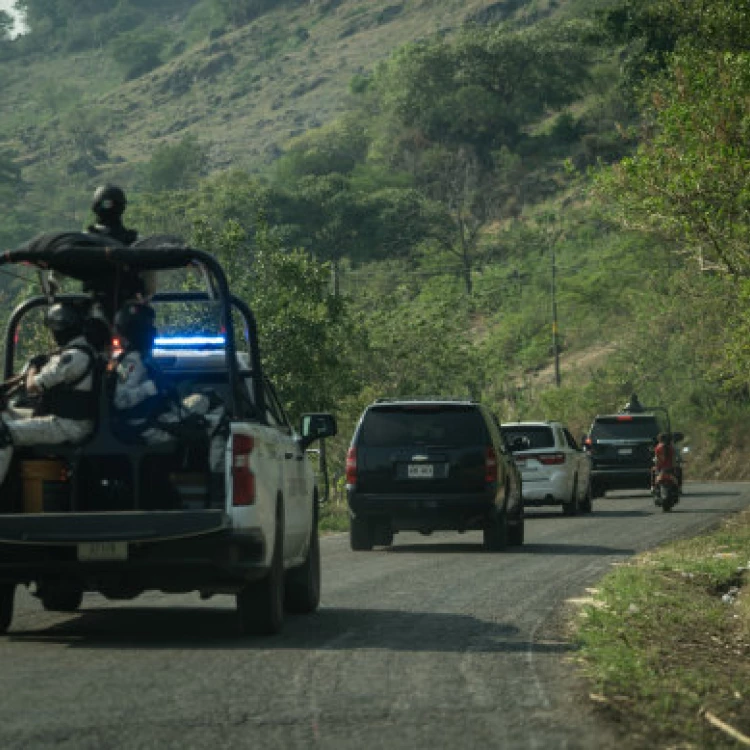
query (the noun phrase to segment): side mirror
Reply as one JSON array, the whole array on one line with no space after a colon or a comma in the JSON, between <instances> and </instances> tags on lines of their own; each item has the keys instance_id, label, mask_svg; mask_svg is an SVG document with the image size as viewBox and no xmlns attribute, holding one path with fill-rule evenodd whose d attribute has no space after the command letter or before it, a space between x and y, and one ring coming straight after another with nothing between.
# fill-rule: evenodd
<instances>
[{"instance_id":1,"label":"side mirror","mask_svg":"<svg viewBox=\"0 0 750 750\"><path fill-rule=\"evenodd\" d=\"M301 440L305 448L317 439L336 436L337 432L337 425L335 417L331 414L324 413L302 414L300 432L301 436Z\"/></svg>"}]
</instances>

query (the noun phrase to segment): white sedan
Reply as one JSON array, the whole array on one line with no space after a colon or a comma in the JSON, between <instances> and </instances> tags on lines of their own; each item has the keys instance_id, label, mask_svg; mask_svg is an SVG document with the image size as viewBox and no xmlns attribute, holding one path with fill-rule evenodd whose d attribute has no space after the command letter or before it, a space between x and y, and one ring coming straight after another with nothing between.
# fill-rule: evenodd
<instances>
[{"instance_id":1,"label":"white sedan","mask_svg":"<svg viewBox=\"0 0 750 750\"><path fill-rule=\"evenodd\" d=\"M501 432L521 472L524 504L528 506L561 506L565 515L575 515L579 512L590 512L592 507L590 488L590 458L576 442L566 427L561 422L545 421L501 423Z\"/></svg>"}]
</instances>

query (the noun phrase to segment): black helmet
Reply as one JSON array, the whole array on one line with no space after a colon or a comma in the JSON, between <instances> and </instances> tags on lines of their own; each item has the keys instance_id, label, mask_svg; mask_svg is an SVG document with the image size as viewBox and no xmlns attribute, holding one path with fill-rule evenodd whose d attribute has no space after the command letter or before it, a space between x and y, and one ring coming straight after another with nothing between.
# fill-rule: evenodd
<instances>
[{"instance_id":1,"label":"black helmet","mask_svg":"<svg viewBox=\"0 0 750 750\"><path fill-rule=\"evenodd\" d=\"M92 204L92 211L100 218L117 217L121 217L127 205L127 201L125 193L120 187L111 184L107 184L97 188L94 194Z\"/></svg>"},{"instance_id":2,"label":"black helmet","mask_svg":"<svg viewBox=\"0 0 750 750\"><path fill-rule=\"evenodd\" d=\"M58 345L64 345L77 336L81 335L83 331L83 320L80 312L76 307L70 304L62 303L56 303L49 307L45 316L45 324L52 333Z\"/></svg>"},{"instance_id":3,"label":"black helmet","mask_svg":"<svg viewBox=\"0 0 750 750\"><path fill-rule=\"evenodd\" d=\"M129 302L118 311L114 320L114 325L116 332L126 339L130 348L143 352L151 350L156 331L154 325L155 313L152 307L139 302Z\"/></svg>"}]
</instances>

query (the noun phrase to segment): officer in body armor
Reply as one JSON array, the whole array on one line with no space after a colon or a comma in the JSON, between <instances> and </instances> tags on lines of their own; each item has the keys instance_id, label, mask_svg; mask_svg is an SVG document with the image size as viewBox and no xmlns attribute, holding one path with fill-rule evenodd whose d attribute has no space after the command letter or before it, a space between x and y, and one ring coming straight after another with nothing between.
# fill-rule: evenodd
<instances>
[{"instance_id":1,"label":"officer in body armor","mask_svg":"<svg viewBox=\"0 0 750 750\"><path fill-rule=\"evenodd\" d=\"M167 387L162 374L151 356L155 334L153 307L137 302L129 302L115 316L115 332L120 338L123 349L117 360L114 405L126 433L150 445L199 436L209 440L209 469L212 474L223 477L225 448L227 436L224 407L220 400L211 398L204 394L192 394L181 399Z\"/></svg>"},{"instance_id":2,"label":"officer in body armor","mask_svg":"<svg viewBox=\"0 0 750 750\"><path fill-rule=\"evenodd\" d=\"M132 299L146 301L156 292L156 273L146 271L136 271L123 267L118 267L114 272L103 277L93 278L84 282L83 290L92 294L110 320L125 302ZM97 188L94 194L91 207L96 217L96 222L87 227L87 233L106 238L110 238L123 245L133 246L139 239L138 232L123 225L122 217L127 205L127 199L124 191L119 186L107 184Z\"/></svg>"},{"instance_id":3,"label":"officer in body armor","mask_svg":"<svg viewBox=\"0 0 750 750\"><path fill-rule=\"evenodd\" d=\"M84 335L84 317L76 306L64 303L57 303L48 308L44 322L60 348L43 361L39 359L29 367L26 376L26 394L35 403L31 409L7 405L0 414L0 483L4 480L11 462L14 446L31 446L39 444L56 444L81 441L92 432L97 405L93 385L97 354Z\"/></svg>"},{"instance_id":4,"label":"officer in body armor","mask_svg":"<svg viewBox=\"0 0 750 750\"><path fill-rule=\"evenodd\" d=\"M115 185L108 184L97 188L93 196L92 209L97 219L96 223L86 228L89 233L111 237L121 243L129 246L138 240L138 231L126 228L123 224L122 217L127 205L126 195L122 189Z\"/></svg>"}]
</instances>

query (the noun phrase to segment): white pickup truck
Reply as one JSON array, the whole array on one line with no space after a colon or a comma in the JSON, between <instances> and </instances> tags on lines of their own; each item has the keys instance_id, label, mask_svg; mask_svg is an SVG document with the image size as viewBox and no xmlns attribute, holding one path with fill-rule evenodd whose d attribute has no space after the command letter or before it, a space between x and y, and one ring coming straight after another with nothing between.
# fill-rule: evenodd
<instances>
[{"instance_id":1,"label":"white pickup truck","mask_svg":"<svg viewBox=\"0 0 750 750\"><path fill-rule=\"evenodd\" d=\"M16 586L29 584L47 610L76 611L85 592L97 592L111 599L130 599L145 591L199 592L204 599L220 593L235 596L240 633L272 634L281 630L285 612L312 612L319 606L320 588L317 481L307 450L313 441L336 434L336 422L331 414L304 414L299 430L294 430L262 370L254 318L247 304L231 295L224 272L214 256L199 250L158 241L129 248L85 234L42 235L22 248L0 255L0 264L27 263L57 275L81 281L116 278L122 271L144 273L198 268L205 282L204 291L161 291L152 300L160 333L154 355L166 379L181 393L215 393L222 401L229 419L224 478L219 484L209 473L207 440L192 437L152 446L122 436L111 406L113 384L103 356L93 383L99 394L95 433L82 443L16 448L9 475L0 491L0 634L11 626ZM91 299L84 293L57 294L43 283L45 293L24 302L10 315L5 338L5 378L9 380L20 367L17 344L23 321L58 301Z\"/></svg>"}]
</instances>

